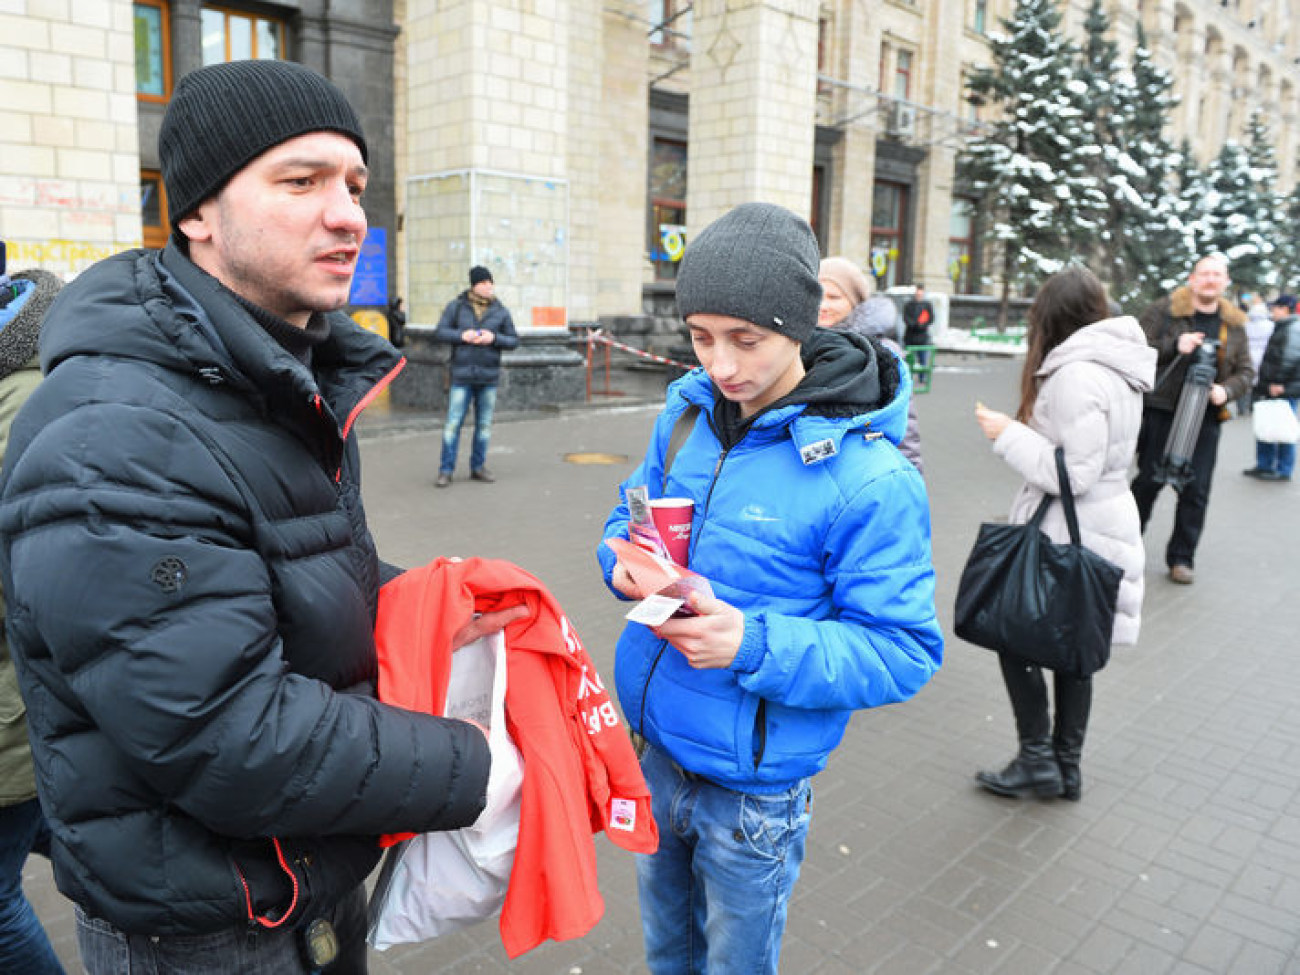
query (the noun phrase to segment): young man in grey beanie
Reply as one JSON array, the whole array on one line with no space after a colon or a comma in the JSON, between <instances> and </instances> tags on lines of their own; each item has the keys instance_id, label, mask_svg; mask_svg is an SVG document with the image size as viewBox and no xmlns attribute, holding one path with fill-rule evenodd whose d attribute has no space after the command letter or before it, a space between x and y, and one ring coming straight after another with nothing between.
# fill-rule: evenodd
<instances>
[{"instance_id":1,"label":"young man in grey beanie","mask_svg":"<svg viewBox=\"0 0 1300 975\"><path fill-rule=\"evenodd\" d=\"M927 496L920 474L898 451L911 391L906 370L872 338L816 327L821 296L818 245L807 223L781 207L751 202L726 213L691 241L680 265L676 298L701 366L670 386L643 462L621 487L623 497L606 522L604 537L628 538L627 489L644 484L652 496L688 497L695 503L688 566L711 582L712 596L691 595L688 615L652 627L630 622L617 644L615 673L618 696L631 726L647 743L642 761L661 838L658 852L638 858L638 879L648 967L652 973L776 973L790 895L801 867L812 807L810 779L826 765L854 710L907 700L940 665L943 643L935 612ZM622 599L645 597L611 549L602 543L597 552L607 583Z\"/></svg>"},{"instance_id":2,"label":"young man in grey beanie","mask_svg":"<svg viewBox=\"0 0 1300 975\"><path fill-rule=\"evenodd\" d=\"M361 501L355 416L403 365L394 349L341 314L364 235L367 144L352 108L337 87L304 66L278 61L245 61L206 67L181 79L161 124L159 149L175 234L164 250L125 252L93 266L62 291L45 320L40 343L45 378L13 424L0 491L0 571L8 603L11 644L29 714L38 789L53 831L52 853L58 888L77 904L78 943L88 972L365 972L364 880L379 858L377 834L461 827L474 822L483 805L489 767L487 741L478 727L383 706L374 698L377 664L373 633L381 569Z\"/></svg>"}]
</instances>

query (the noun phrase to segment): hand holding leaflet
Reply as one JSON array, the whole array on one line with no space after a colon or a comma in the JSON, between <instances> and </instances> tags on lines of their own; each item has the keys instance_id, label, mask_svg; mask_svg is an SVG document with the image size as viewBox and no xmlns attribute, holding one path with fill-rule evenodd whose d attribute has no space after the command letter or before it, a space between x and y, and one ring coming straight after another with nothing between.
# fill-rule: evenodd
<instances>
[{"instance_id":1,"label":"hand holding leaflet","mask_svg":"<svg viewBox=\"0 0 1300 975\"><path fill-rule=\"evenodd\" d=\"M643 599L628 612L627 619L650 626L656 626L674 616L687 616L695 614L686 601L692 592L712 597L712 588L704 577L679 566L662 555L651 552L630 541L614 537L605 541L618 558L619 564L628 574L637 592L645 594Z\"/></svg>"}]
</instances>

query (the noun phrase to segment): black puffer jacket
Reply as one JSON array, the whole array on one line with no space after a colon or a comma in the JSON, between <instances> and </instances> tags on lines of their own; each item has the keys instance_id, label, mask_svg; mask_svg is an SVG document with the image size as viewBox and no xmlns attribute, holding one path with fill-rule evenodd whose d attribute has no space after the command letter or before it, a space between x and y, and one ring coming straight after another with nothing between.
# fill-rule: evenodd
<instances>
[{"instance_id":1,"label":"black puffer jacket","mask_svg":"<svg viewBox=\"0 0 1300 975\"><path fill-rule=\"evenodd\" d=\"M52 822L57 886L90 913L132 933L199 933L247 922L249 909L296 924L318 915L364 879L379 857L373 834L457 827L473 822L483 805L489 762L484 736L469 726L383 706L371 697L377 672L373 633L379 569L359 495L359 455L351 424L366 397L393 377L402 361L391 347L337 314L309 369L275 343L228 291L169 246L163 255L136 250L99 263L62 291L41 332L41 358L47 377L15 421L0 492L0 571L10 602L10 627L33 736L38 789ZM276 861L277 842L294 874L292 883Z\"/></svg>"},{"instance_id":2,"label":"black puffer jacket","mask_svg":"<svg viewBox=\"0 0 1300 975\"><path fill-rule=\"evenodd\" d=\"M499 300L494 299L484 312L481 320L476 318L466 290L446 306L436 329L435 340L454 345L450 362L451 383L467 385L493 385L499 381L501 352L518 347L519 342L510 313ZM477 345L464 342L462 338L463 332L470 329L483 329L495 333L495 342L485 345Z\"/></svg>"},{"instance_id":3,"label":"black puffer jacket","mask_svg":"<svg viewBox=\"0 0 1300 975\"><path fill-rule=\"evenodd\" d=\"M1255 394L1260 399L1270 398L1268 387L1274 384L1285 386L1282 396L1291 399L1300 398L1300 317L1292 315L1277 321L1261 360Z\"/></svg>"}]
</instances>

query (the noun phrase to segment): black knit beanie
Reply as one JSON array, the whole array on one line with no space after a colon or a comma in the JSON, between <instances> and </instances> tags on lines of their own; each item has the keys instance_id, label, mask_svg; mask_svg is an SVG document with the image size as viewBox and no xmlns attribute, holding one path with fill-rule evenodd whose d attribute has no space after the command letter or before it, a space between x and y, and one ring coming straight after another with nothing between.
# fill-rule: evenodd
<instances>
[{"instance_id":1,"label":"black knit beanie","mask_svg":"<svg viewBox=\"0 0 1300 975\"><path fill-rule=\"evenodd\" d=\"M494 280L490 270L482 266L473 266L469 272L469 281L471 286L475 286L483 281L492 281Z\"/></svg>"},{"instance_id":2,"label":"black knit beanie","mask_svg":"<svg viewBox=\"0 0 1300 975\"><path fill-rule=\"evenodd\" d=\"M357 144L364 160L369 155L358 117L340 90L317 72L294 62L274 60L247 60L216 64L193 71L180 80L165 112L159 135L159 152L171 223L175 225L210 197L218 192L231 177L263 152L300 135L324 130L341 132Z\"/></svg>"},{"instance_id":3,"label":"black knit beanie","mask_svg":"<svg viewBox=\"0 0 1300 975\"><path fill-rule=\"evenodd\" d=\"M820 255L816 238L807 222L782 207L765 203L744 203L717 219L689 242L680 264L676 284L677 311L684 318L699 312L735 317L778 332L802 343L815 331L823 291L818 279Z\"/></svg>"}]
</instances>

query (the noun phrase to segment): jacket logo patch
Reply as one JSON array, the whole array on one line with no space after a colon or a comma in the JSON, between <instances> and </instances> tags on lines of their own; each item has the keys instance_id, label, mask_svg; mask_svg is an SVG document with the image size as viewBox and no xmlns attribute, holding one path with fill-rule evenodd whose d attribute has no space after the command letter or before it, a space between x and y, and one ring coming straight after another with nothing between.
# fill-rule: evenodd
<instances>
[{"instance_id":1,"label":"jacket logo patch","mask_svg":"<svg viewBox=\"0 0 1300 975\"><path fill-rule=\"evenodd\" d=\"M177 592L187 580L187 569L185 565L178 557L167 557L158 561L151 570L151 579L164 593L171 594Z\"/></svg>"},{"instance_id":2,"label":"jacket logo patch","mask_svg":"<svg viewBox=\"0 0 1300 975\"><path fill-rule=\"evenodd\" d=\"M838 451L835 442L831 439L825 439L808 444L800 449L800 454L804 465L811 465L835 455Z\"/></svg>"},{"instance_id":3,"label":"jacket logo patch","mask_svg":"<svg viewBox=\"0 0 1300 975\"><path fill-rule=\"evenodd\" d=\"M759 522L778 522L780 518L767 514L760 505L751 503L741 510L741 517L745 520Z\"/></svg>"}]
</instances>

